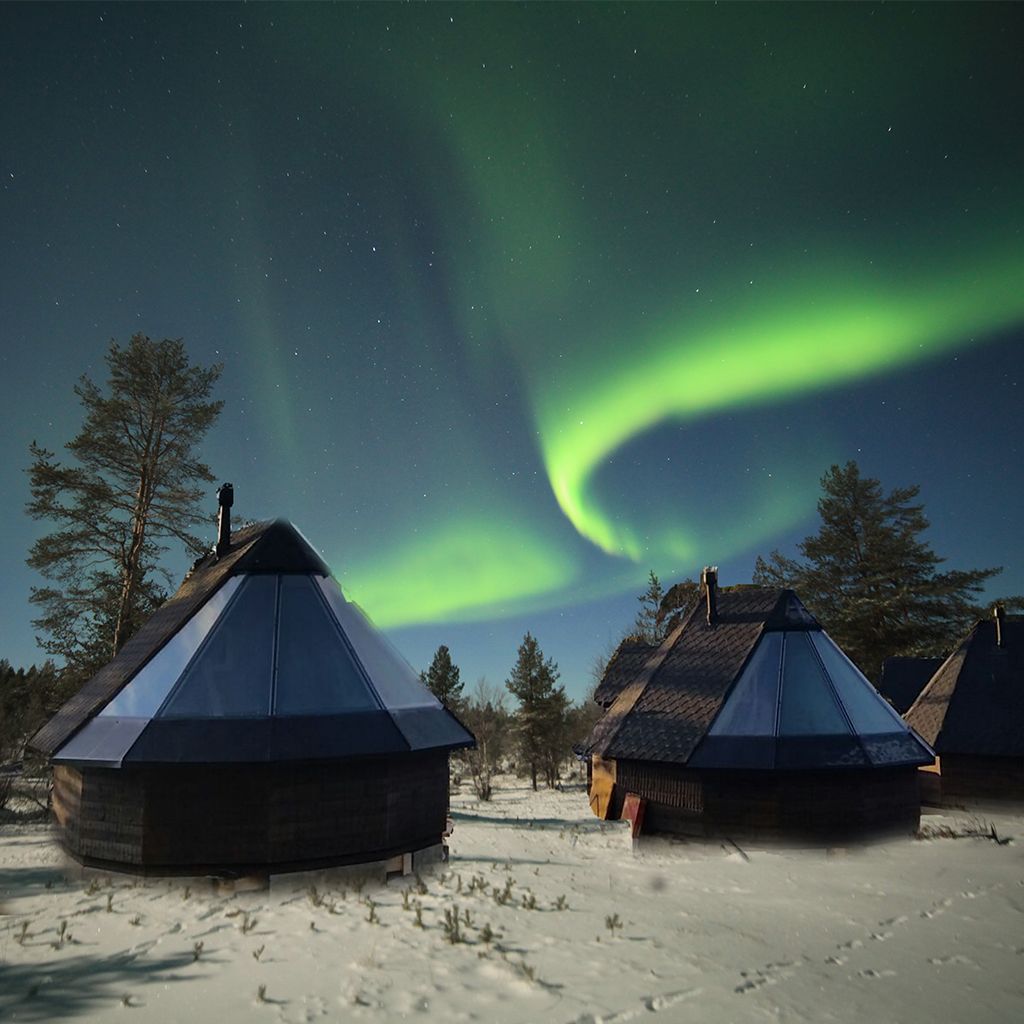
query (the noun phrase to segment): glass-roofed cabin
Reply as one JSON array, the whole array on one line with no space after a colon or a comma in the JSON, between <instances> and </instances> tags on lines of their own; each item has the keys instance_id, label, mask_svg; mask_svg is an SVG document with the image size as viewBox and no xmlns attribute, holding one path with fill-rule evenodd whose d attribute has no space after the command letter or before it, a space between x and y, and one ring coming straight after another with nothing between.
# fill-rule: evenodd
<instances>
[{"instance_id":1,"label":"glass-roofed cabin","mask_svg":"<svg viewBox=\"0 0 1024 1024\"><path fill-rule=\"evenodd\" d=\"M51 758L54 770L53 806L65 846L75 858L87 864L151 873L268 872L382 860L440 845L448 814L448 752L473 744L473 737L425 688L413 670L345 597L318 555L293 526L283 520L244 528L231 539L222 487L222 528L216 551L201 561L176 593L96 676L35 735L31 745Z\"/></svg>"},{"instance_id":2,"label":"glass-roofed cabin","mask_svg":"<svg viewBox=\"0 0 1024 1024\"><path fill-rule=\"evenodd\" d=\"M920 810L917 766L931 763L933 754L844 654L791 591L746 586L718 589L716 571L705 569L701 602L659 647L613 660L598 693L608 709L589 737L591 807L600 818L619 818L628 793L644 800L644 831L689 834L832 836L917 828Z\"/></svg>"}]
</instances>

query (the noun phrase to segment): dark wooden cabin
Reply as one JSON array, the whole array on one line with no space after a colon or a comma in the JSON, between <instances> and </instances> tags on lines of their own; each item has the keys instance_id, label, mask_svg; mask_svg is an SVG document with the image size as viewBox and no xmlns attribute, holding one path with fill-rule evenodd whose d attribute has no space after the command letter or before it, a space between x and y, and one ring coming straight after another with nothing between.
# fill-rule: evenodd
<instances>
[{"instance_id":1,"label":"dark wooden cabin","mask_svg":"<svg viewBox=\"0 0 1024 1024\"><path fill-rule=\"evenodd\" d=\"M613 699L585 745L591 760L589 793L592 809L601 818L619 818L629 793L644 801L643 831L675 834L838 837L917 828L920 810L917 767L931 762L933 755L829 637L792 591L747 586L718 589L715 571L704 572L703 600L653 653L629 650L611 661L612 677L597 692ZM633 666L631 678L621 679L626 664Z\"/></svg>"},{"instance_id":2,"label":"dark wooden cabin","mask_svg":"<svg viewBox=\"0 0 1024 1024\"><path fill-rule=\"evenodd\" d=\"M902 716L906 713L920 694L927 683L942 664L943 658L900 656L892 656L884 660L877 689L893 706Z\"/></svg>"},{"instance_id":3,"label":"dark wooden cabin","mask_svg":"<svg viewBox=\"0 0 1024 1024\"><path fill-rule=\"evenodd\" d=\"M54 774L53 808L66 849L83 864L144 873L262 873L377 861L439 845L448 813L448 757L451 749L473 745L473 737L422 685L417 675L342 592L319 556L291 524L280 520L244 528L233 539L224 525L216 550L199 563L177 591L106 666L33 737L32 746L52 759Z\"/></svg>"},{"instance_id":4,"label":"dark wooden cabin","mask_svg":"<svg viewBox=\"0 0 1024 1024\"><path fill-rule=\"evenodd\" d=\"M1008 616L999 607L992 618L978 622L954 652L940 666L905 715L907 720L931 745L937 754L934 764L922 772L923 796L928 802L956 804L986 801L1024 803L1024 616Z\"/></svg>"}]
</instances>

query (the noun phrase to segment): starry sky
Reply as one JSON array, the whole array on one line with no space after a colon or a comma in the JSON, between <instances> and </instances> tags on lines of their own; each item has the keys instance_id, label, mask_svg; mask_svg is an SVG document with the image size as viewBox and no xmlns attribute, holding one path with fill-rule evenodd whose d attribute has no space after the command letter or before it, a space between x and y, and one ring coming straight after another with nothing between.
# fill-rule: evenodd
<instances>
[{"instance_id":1,"label":"starry sky","mask_svg":"<svg viewBox=\"0 0 1024 1024\"><path fill-rule=\"evenodd\" d=\"M956 568L1004 565L988 596L1023 592L1021 447L1024 350L1024 12L1019 5L861 5L3 5L0 9L0 160L2 501L1 654L17 664L36 660L25 553L45 528L25 516L29 441L59 450L82 422L72 388L82 373L104 380L106 345L135 333L183 338L195 362L223 362L224 413L202 448L218 479L234 482L238 518L290 517L323 554L345 587L418 669L446 642L466 680L504 681L527 628L558 663L571 696L583 695L592 663L631 623L649 569L668 583L718 563L722 584L749 581L756 554L793 548L816 524L817 482L831 463L854 459L888 488L920 483L934 549ZM187 566L183 554L167 561L176 578Z\"/></svg>"}]
</instances>

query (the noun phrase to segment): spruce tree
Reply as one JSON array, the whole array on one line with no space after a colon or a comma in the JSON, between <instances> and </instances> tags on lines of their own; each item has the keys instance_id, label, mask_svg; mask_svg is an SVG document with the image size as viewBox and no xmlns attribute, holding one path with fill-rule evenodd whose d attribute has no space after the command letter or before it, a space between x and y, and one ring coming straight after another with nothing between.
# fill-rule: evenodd
<instances>
[{"instance_id":1,"label":"spruce tree","mask_svg":"<svg viewBox=\"0 0 1024 1024\"><path fill-rule=\"evenodd\" d=\"M111 658L166 595L161 584L170 580L159 564L170 540L199 555L204 546L191 530L212 520L199 505L213 476L196 451L223 405L209 397L222 368L192 366L181 340L155 341L136 333L124 349L113 341L106 356L109 378L106 392L84 375L75 390L86 416L80 432L64 446L76 464L63 466L51 452L32 441L28 511L34 519L54 522L58 528L35 542L26 561L54 584L32 589L31 600L42 612L33 623L43 634L38 640L45 650L64 659L66 668L82 679Z\"/></svg>"},{"instance_id":2,"label":"spruce tree","mask_svg":"<svg viewBox=\"0 0 1024 1024\"><path fill-rule=\"evenodd\" d=\"M654 570L650 570L647 589L638 598L640 605L633 628L632 634L634 638L653 645L659 644L663 638L660 627L659 618L659 613L664 594L660 581Z\"/></svg>"},{"instance_id":3,"label":"spruce tree","mask_svg":"<svg viewBox=\"0 0 1024 1024\"><path fill-rule=\"evenodd\" d=\"M446 707L457 712L463 702L463 685L460 680L460 670L452 661L449 648L441 644L436 651L430 666L425 672L421 672L421 679L431 692Z\"/></svg>"},{"instance_id":4,"label":"spruce tree","mask_svg":"<svg viewBox=\"0 0 1024 1024\"><path fill-rule=\"evenodd\" d=\"M659 643L681 623L699 599L701 586L692 578L686 578L671 586L665 593L658 611L657 622L660 635Z\"/></svg>"},{"instance_id":5,"label":"spruce tree","mask_svg":"<svg viewBox=\"0 0 1024 1024\"><path fill-rule=\"evenodd\" d=\"M537 790L538 774L543 771L547 784L552 787L557 780L559 767L568 752L568 720L569 702L563 686L557 685L559 674L557 665L551 658L545 658L535 638L527 631L518 650L517 659L506 683L507 688L519 702L516 729L517 743L520 762L528 768L533 789Z\"/></svg>"},{"instance_id":6,"label":"spruce tree","mask_svg":"<svg viewBox=\"0 0 1024 1024\"><path fill-rule=\"evenodd\" d=\"M999 572L999 568L939 571L944 560L935 554L923 535L929 525L918 499L919 486L898 487L886 495L877 479L862 477L855 461L832 466L822 479L823 495L817 505L822 524L817 534L808 537L797 547L803 559L790 559L775 551L766 559L758 557L753 581L765 585L793 587L826 629L869 678L878 679L883 659L891 655L944 655L978 614L974 599L986 581Z\"/></svg>"},{"instance_id":7,"label":"spruce tree","mask_svg":"<svg viewBox=\"0 0 1024 1024\"><path fill-rule=\"evenodd\" d=\"M699 586L694 580L687 578L673 585L665 592L657 574L652 569L649 573L647 589L637 599L641 606L631 630L624 639L643 642L655 646L660 645L671 631L679 624L692 607L699 595Z\"/></svg>"}]
</instances>

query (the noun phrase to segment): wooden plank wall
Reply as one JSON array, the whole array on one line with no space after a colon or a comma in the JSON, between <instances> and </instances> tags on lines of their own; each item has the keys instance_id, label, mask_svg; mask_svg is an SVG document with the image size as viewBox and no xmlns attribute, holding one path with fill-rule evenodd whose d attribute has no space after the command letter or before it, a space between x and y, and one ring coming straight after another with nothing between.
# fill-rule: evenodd
<instances>
[{"instance_id":1,"label":"wooden plank wall","mask_svg":"<svg viewBox=\"0 0 1024 1024\"><path fill-rule=\"evenodd\" d=\"M265 765L149 766L144 768L88 769L83 773L60 765L55 770L55 809L69 850L80 859L140 869L230 868L247 869L368 861L440 843L448 812L448 754L443 751L374 759Z\"/></svg>"},{"instance_id":2,"label":"wooden plank wall","mask_svg":"<svg viewBox=\"0 0 1024 1024\"><path fill-rule=\"evenodd\" d=\"M951 754L943 754L941 758L940 776L941 780L941 799L943 803L951 803L977 801L1004 801L1012 803L1024 802L1024 758L1001 758Z\"/></svg>"},{"instance_id":3,"label":"wooden plank wall","mask_svg":"<svg viewBox=\"0 0 1024 1024\"><path fill-rule=\"evenodd\" d=\"M913 832L919 824L920 802L917 773L913 768L872 770L863 772L704 772L677 765L617 761L617 789L642 795L648 801L645 831L692 835L747 834L766 836L828 836L894 830Z\"/></svg>"}]
</instances>

